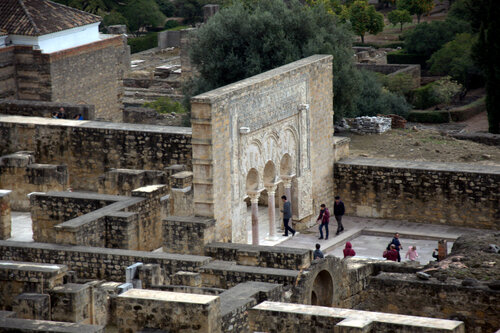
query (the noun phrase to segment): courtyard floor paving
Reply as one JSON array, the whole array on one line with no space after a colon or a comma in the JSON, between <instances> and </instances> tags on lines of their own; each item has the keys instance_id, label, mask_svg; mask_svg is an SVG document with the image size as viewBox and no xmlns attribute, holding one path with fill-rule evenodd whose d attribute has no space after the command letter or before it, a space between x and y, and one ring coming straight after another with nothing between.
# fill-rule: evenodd
<instances>
[{"instance_id":1,"label":"courtyard floor paving","mask_svg":"<svg viewBox=\"0 0 500 333\"><path fill-rule=\"evenodd\" d=\"M403 249L401 253L403 258L409 246L417 246L417 251L420 256L420 263L426 263L432 259L431 255L439 239L447 239L449 252L454 240L463 234L476 231L481 229L463 228L454 226L414 223L405 221L369 218L344 216L343 221L345 231L336 236L337 223L333 217L330 223L330 235L328 240L318 240L319 234L318 225L313 226L299 235L281 242L278 246L313 249L316 243L320 244L323 252L327 255L332 255L343 257L342 251L347 241L351 242L359 257L383 259L382 254L395 232L399 232Z\"/></svg>"}]
</instances>

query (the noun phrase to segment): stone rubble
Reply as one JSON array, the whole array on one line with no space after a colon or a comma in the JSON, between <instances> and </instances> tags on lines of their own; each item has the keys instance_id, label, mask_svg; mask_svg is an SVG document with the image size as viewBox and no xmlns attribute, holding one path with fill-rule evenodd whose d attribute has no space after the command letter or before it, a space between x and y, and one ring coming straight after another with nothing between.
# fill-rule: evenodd
<instances>
[{"instance_id":1,"label":"stone rubble","mask_svg":"<svg viewBox=\"0 0 500 333\"><path fill-rule=\"evenodd\" d=\"M387 117L372 117L364 116L362 117L358 117L354 118L346 119L347 123L350 127L350 131L357 133L376 133L378 134L383 133L391 129L392 119Z\"/></svg>"}]
</instances>

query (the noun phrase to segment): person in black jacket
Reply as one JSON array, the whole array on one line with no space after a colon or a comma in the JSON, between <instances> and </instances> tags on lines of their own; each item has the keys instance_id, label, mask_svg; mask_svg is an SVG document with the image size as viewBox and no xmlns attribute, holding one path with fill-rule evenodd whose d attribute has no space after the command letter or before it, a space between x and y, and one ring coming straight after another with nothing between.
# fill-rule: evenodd
<instances>
[{"instance_id":1,"label":"person in black jacket","mask_svg":"<svg viewBox=\"0 0 500 333\"><path fill-rule=\"evenodd\" d=\"M335 196L334 211L334 215L338 226L336 234L337 236L339 233L344 231L344 228L342 224L342 216L344 215L345 211L344 203L341 201L339 196Z\"/></svg>"}]
</instances>

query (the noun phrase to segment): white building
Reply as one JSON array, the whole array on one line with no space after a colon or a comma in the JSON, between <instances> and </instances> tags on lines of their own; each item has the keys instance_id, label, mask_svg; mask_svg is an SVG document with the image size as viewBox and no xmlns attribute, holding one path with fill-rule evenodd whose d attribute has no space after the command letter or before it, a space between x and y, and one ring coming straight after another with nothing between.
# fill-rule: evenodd
<instances>
[{"instance_id":1,"label":"white building","mask_svg":"<svg viewBox=\"0 0 500 333\"><path fill-rule=\"evenodd\" d=\"M98 28L101 20L99 16L65 6L61 4L46 0L0 0L0 47L11 45L24 45L33 46L34 49L39 49L44 53L51 53L78 46L95 42L101 39ZM7 35L2 36L2 29Z\"/></svg>"}]
</instances>

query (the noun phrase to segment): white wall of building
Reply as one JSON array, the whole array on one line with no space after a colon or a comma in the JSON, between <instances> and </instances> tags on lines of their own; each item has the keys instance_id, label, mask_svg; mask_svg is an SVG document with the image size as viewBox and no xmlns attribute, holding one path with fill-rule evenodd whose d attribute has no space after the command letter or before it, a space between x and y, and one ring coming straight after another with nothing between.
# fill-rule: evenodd
<instances>
[{"instance_id":1,"label":"white wall of building","mask_svg":"<svg viewBox=\"0 0 500 333\"><path fill-rule=\"evenodd\" d=\"M43 53L51 53L67 49L94 42L100 40L98 26L99 28L99 22L92 24L65 30L36 37L19 35L9 35L9 38L14 45L31 45L37 49L41 49Z\"/></svg>"}]
</instances>

